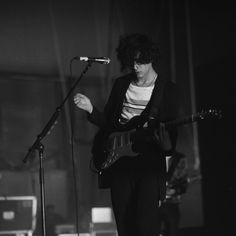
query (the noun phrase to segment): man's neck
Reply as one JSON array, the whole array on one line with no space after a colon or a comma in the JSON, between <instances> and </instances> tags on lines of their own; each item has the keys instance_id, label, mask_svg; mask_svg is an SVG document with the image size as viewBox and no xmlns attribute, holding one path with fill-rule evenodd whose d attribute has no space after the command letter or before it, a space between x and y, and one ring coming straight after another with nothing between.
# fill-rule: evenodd
<instances>
[{"instance_id":1,"label":"man's neck","mask_svg":"<svg viewBox=\"0 0 236 236\"><path fill-rule=\"evenodd\" d=\"M155 81L157 77L157 74L154 69L151 69L146 75L142 77L138 77L136 83L139 86L149 86L153 84L154 84Z\"/></svg>"}]
</instances>

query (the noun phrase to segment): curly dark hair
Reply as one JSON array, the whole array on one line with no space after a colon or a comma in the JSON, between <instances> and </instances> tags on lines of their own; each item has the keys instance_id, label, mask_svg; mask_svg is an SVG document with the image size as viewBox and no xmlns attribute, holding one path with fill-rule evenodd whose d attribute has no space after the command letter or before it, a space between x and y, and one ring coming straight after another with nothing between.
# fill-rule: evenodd
<instances>
[{"instance_id":1,"label":"curly dark hair","mask_svg":"<svg viewBox=\"0 0 236 236\"><path fill-rule=\"evenodd\" d=\"M143 34L136 33L127 35L123 36L120 36L118 47L116 49L117 57L120 63L121 67L121 71L123 71L128 68L132 69L135 61L136 62L141 64L145 64L152 63L156 65L158 60L159 54L159 50L157 46L148 36L144 34Z\"/></svg>"}]
</instances>

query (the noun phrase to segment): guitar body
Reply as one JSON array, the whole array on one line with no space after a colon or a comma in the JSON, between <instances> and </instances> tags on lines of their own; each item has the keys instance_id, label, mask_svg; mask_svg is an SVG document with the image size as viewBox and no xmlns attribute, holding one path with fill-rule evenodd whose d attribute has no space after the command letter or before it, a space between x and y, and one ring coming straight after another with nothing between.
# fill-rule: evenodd
<instances>
[{"instance_id":1,"label":"guitar body","mask_svg":"<svg viewBox=\"0 0 236 236\"><path fill-rule=\"evenodd\" d=\"M137 130L141 128L144 124L146 122L146 118L139 116L132 118L127 124L122 125L118 125L112 128L113 129L108 129L104 128L98 131L98 132L95 136L92 149L93 161L95 167L98 171L102 171L108 168L112 165L119 159L123 156L135 156L139 154L135 149L133 141L133 136Z\"/></svg>"}]
</instances>

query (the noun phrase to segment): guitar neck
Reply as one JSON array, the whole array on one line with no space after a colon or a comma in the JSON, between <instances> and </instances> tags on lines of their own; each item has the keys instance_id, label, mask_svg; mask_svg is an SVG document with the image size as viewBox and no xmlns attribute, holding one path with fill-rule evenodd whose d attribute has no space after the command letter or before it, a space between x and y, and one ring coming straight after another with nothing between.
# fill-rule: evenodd
<instances>
[{"instance_id":1,"label":"guitar neck","mask_svg":"<svg viewBox=\"0 0 236 236\"><path fill-rule=\"evenodd\" d=\"M165 127L167 130L183 125L190 123L191 123L195 122L199 120L199 116L193 115L189 116L188 116L184 118L178 119L171 121L165 123Z\"/></svg>"}]
</instances>

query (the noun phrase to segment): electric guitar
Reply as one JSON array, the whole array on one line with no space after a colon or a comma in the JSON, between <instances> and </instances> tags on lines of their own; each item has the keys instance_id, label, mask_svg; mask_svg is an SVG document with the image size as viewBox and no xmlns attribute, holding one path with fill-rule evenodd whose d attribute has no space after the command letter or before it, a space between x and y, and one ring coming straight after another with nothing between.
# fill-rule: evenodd
<instances>
[{"instance_id":1,"label":"electric guitar","mask_svg":"<svg viewBox=\"0 0 236 236\"><path fill-rule=\"evenodd\" d=\"M118 160L123 156L136 156L140 153L134 150L134 136L137 129L148 129L143 126L147 120L145 118L141 118L141 116L137 116L133 118L125 125L121 125L116 130L108 131L102 131L95 136L94 144L92 149L93 157L93 161L95 168L99 171L105 170L114 164ZM210 118L221 118L221 111L213 110L209 109L211 110L201 112L187 116L181 119L178 119L164 123L165 130L169 130L176 127L187 124Z\"/></svg>"}]
</instances>

